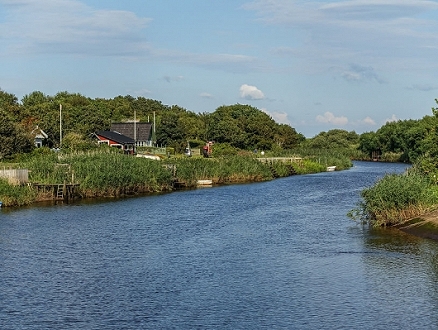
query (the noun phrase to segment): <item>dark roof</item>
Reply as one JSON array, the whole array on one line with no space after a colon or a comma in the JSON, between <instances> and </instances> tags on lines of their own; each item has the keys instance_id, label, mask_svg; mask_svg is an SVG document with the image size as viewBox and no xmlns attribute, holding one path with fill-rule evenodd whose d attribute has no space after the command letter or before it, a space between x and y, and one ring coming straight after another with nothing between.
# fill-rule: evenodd
<instances>
[{"instance_id":1,"label":"dark roof","mask_svg":"<svg viewBox=\"0 0 438 330\"><path fill-rule=\"evenodd\" d=\"M107 139L118 143L123 145L128 144L134 144L135 142L132 138L128 137L117 132L109 131L97 131L95 134Z\"/></svg>"},{"instance_id":2,"label":"dark roof","mask_svg":"<svg viewBox=\"0 0 438 330\"><path fill-rule=\"evenodd\" d=\"M152 123L144 123L136 122L135 125L136 137L135 137L137 141L151 141ZM134 122L124 122L122 123L111 123L111 131L117 132L122 134L134 140Z\"/></svg>"}]
</instances>

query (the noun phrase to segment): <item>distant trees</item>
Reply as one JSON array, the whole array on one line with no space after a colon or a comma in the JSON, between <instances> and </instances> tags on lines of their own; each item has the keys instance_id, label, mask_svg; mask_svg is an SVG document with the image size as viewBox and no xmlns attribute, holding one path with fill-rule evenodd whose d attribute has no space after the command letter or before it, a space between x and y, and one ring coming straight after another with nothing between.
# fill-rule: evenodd
<instances>
[{"instance_id":1,"label":"distant trees","mask_svg":"<svg viewBox=\"0 0 438 330\"><path fill-rule=\"evenodd\" d=\"M283 149L297 147L304 137L296 132L294 128L283 124L277 124L269 115L254 107L247 105L236 104L229 106L220 106L217 110L206 117L206 123L207 129L206 134L210 140L221 143L227 143L234 147L249 150L255 149L268 150L278 147Z\"/></svg>"},{"instance_id":2,"label":"distant trees","mask_svg":"<svg viewBox=\"0 0 438 330\"><path fill-rule=\"evenodd\" d=\"M29 133L24 130L19 124L15 123L11 116L0 105L0 159L7 158L17 153L23 153L31 151L33 144Z\"/></svg>"},{"instance_id":3,"label":"distant trees","mask_svg":"<svg viewBox=\"0 0 438 330\"><path fill-rule=\"evenodd\" d=\"M388 153L399 154L399 161L413 162L423 155L431 155L438 156L438 138L436 134L438 126L438 116L426 116L419 120L400 120L396 122L389 122L384 125L375 132L371 132L363 133L359 139L359 149L370 156L374 151L381 155Z\"/></svg>"},{"instance_id":4,"label":"distant trees","mask_svg":"<svg viewBox=\"0 0 438 330\"><path fill-rule=\"evenodd\" d=\"M217 143L227 143L230 147L249 150L258 149L262 150L287 149L295 147L306 138L302 135L297 133L290 125L278 124L268 115L262 111L252 106L238 104L227 106L222 106L212 113L195 113L176 105L169 106L157 101L141 97L135 98L129 95L125 96L117 96L111 99L104 99L100 98L92 99L77 93L60 92L53 96L47 95L39 91L35 91L22 97L21 105L15 95L0 91L0 104L11 120L20 124L22 128L30 133L37 125L46 132L49 137L45 142L49 147L59 146L60 136L60 104L62 104L62 127L64 147L74 148L78 146L84 147L84 143L92 133L98 130L109 130L112 122L116 122L135 119L144 122L156 122L156 127L154 141L159 145L173 147L177 151L182 151L186 146L188 141L193 145L199 145L211 140Z\"/></svg>"},{"instance_id":5,"label":"distant trees","mask_svg":"<svg viewBox=\"0 0 438 330\"><path fill-rule=\"evenodd\" d=\"M321 132L313 138L308 140L306 144L308 147L322 149L347 148L359 144L360 136L356 132L352 131L349 132L345 130L339 129L334 129L327 132Z\"/></svg>"},{"instance_id":6,"label":"distant trees","mask_svg":"<svg viewBox=\"0 0 438 330\"><path fill-rule=\"evenodd\" d=\"M96 131L110 129L111 123L135 119L144 122L156 122L154 141L159 145L172 147L179 153L186 147L188 140L192 146L201 145L207 141L214 141L218 144L224 144L231 150L279 150L292 149L300 146L317 149L356 148L370 157L376 153L381 155L391 153L397 156L399 160L412 162L421 157L434 157L438 159L438 108L432 108L433 115L417 120L407 120L387 123L375 132L367 132L360 135L353 131L335 129L320 133L309 140L289 125L276 123L267 113L249 105L238 104L221 106L211 113L195 113L176 105L165 105L158 101L142 97L118 96L111 99L98 98L94 99L76 93L60 92L51 97L39 91L35 91L23 97L20 103L14 95L0 90L0 109L1 113L0 126L0 157L6 157L16 152L24 152L33 146L29 134L37 125L47 133L49 137L46 142L50 147L59 146L60 134L59 124L60 114L59 107L62 103L62 129L64 138L64 147L75 148L85 148L91 134Z\"/></svg>"},{"instance_id":7,"label":"distant trees","mask_svg":"<svg viewBox=\"0 0 438 330\"><path fill-rule=\"evenodd\" d=\"M21 153L30 151L33 145L29 132L26 132L25 128L20 124L18 119L20 114L20 106L17 98L13 95L0 90L0 159L9 157L16 153Z\"/></svg>"}]
</instances>

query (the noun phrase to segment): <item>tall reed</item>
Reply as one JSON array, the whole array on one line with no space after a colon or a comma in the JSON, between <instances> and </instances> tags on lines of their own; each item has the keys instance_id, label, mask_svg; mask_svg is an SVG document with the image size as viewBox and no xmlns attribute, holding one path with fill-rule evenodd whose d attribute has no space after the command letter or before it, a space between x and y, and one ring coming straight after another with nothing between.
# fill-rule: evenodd
<instances>
[{"instance_id":1,"label":"tall reed","mask_svg":"<svg viewBox=\"0 0 438 330\"><path fill-rule=\"evenodd\" d=\"M176 177L178 181L186 183L187 187L196 185L196 181L202 179L210 179L217 183L225 183L259 181L263 181L272 179L272 174L268 167L252 157L244 156L231 156L220 158L181 158L167 161L176 166Z\"/></svg>"},{"instance_id":2,"label":"tall reed","mask_svg":"<svg viewBox=\"0 0 438 330\"><path fill-rule=\"evenodd\" d=\"M0 200L4 206L20 206L30 204L35 200L36 196L36 192L27 186L18 186L10 185L7 180L0 178Z\"/></svg>"},{"instance_id":3,"label":"tall reed","mask_svg":"<svg viewBox=\"0 0 438 330\"><path fill-rule=\"evenodd\" d=\"M363 190L361 194L362 199L359 203L357 207L348 214L354 219L360 220L373 226L388 226L398 224L423 213L433 208L438 202L438 187L427 178L413 171L402 174L388 174L371 187Z\"/></svg>"}]
</instances>

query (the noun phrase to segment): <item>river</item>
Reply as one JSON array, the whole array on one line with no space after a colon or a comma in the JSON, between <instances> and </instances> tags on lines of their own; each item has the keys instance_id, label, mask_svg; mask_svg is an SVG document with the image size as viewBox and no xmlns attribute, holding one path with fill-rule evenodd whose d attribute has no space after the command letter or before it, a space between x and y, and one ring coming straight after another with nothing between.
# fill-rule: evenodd
<instances>
[{"instance_id":1,"label":"river","mask_svg":"<svg viewBox=\"0 0 438 330\"><path fill-rule=\"evenodd\" d=\"M175 192L167 194L97 202L83 202L0 210L0 329L374 329L438 329L438 242L411 236L395 230L371 230L352 221L345 215L358 203L360 191L387 173L404 171L408 165L356 162L350 170L289 177L261 183L234 185Z\"/></svg>"}]
</instances>

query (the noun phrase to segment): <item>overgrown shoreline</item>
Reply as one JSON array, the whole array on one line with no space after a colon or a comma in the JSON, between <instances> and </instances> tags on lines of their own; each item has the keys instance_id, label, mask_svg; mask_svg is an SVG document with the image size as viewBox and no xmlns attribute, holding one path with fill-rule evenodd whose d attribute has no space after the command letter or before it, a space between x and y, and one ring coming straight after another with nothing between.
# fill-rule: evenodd
<instances>
[{"instance_id":1,"label":"overgrown shoreline","mask_svg":"<svg viewBox=\"0 0 438 330\"><path fill-rule=\"evenodd\" d=\"M403 227L416 219L424 216L438 208L438 187L435 173L424 172L424 167L420 163L416 163L404 173L398 174L388 174L379 180L372 186L365 189L361 192L361 199L356 208L350 211L349 216L353 219L369 225L373 227Z\"/></svg>"},{"instance_id":2,"label":"overgrown shoreline","mask_svg":"<svg viewBox=\"0 0 438 330\"><path fill-rule=\"evenodd\" d=\"M187 188L195 188L198 180L210 179L215 184L230 184L268 181L278 177L284 177L296 174L304 174L322 172L326 170L326 166L311 159L305 159L296 163L289 163L275 162L267 164L260 162L252 153L215 158L187 158L177 157L163 159L159 161L123 155L110 149L105 149L88 152L57 153L45 151L23 157L16 166L29 169L29 182L41 184L78 184L75 193L77 198L119 197L160 192L169 192L175 190L180 186ZM45 193L37 190L31 185L17 186L10 185L4 180L0 180L0 199L5 207L29 205L40 201L55 200L56 198ZM338 160L339 169L348 168L348 163L344 160Z\"/></svg>"}]
</instances>

